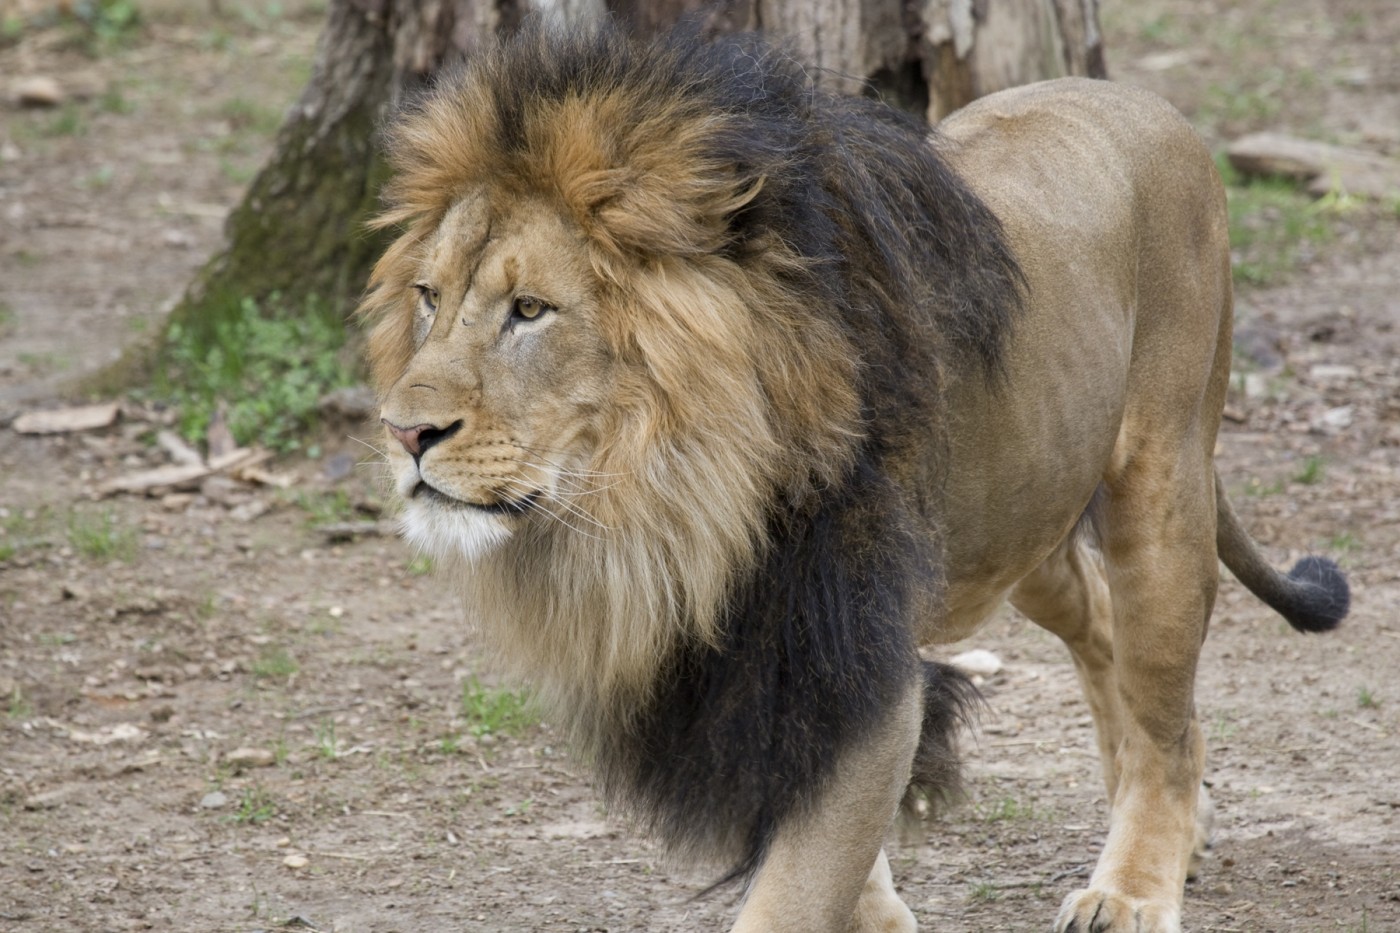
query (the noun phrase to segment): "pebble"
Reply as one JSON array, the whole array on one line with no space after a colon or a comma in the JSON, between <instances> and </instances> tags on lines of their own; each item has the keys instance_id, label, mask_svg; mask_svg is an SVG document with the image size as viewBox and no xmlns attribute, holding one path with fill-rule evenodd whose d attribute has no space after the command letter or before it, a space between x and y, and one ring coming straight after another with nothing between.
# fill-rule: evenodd
<instances>
[{"instance_id":1,"label":"pebble","mask_svg":"<svg viewBox=\"0 0 1400 933\"><path fill-rule=\"evenodd\" d=\"M61 87L57 81L47 76L34 76L19 80L14 86L14 98L22 107L56 107L64 101L65 96Z\"/></svg>"},{"instance_id":2,"label":"pebble","mask_svg":"<svg viewBox=\"0 0 1400 933\"><path fill-rule=\"evenodd\" d=\"M275 762L275 756L273 752L267 749L247 747L242 747L229 752L224 758L224 762L236 771L260 767L271 767Z\"/></svg>"},{"instance_id":3,"label":"pebble","mask_svg":"<svg viewBox=\"0 0 1400 933\"><path fill-rule=\"evenodd\" d=\"M299 853L294 853L286 856L283 860L283 865L288 868L295 869L305 868L309 864L309 860L306 856Z\"/></svg>"},{"instance_id":4,"label":"pebble","mask_svg":"<svg viewBox=\"0 0 1400 933\"><path fill-rule=\"evenodd\" d=\"M219 809L227 805L228 801L227 795L220 791L214 791L205 795L201 799L199 804L202 809Z\"/></svg>"},{"instance_id":5,"label":"pebble","mask_svg":"<svg viewBox=\"0 0 1400 933\"><path fill-rule=\"evenodd\" d=\"M1002 670L1004 664L997 655L985 649L974 649L957 654L949 660L949 664L966 674L987 677L993 676Z\"/></svg>"},{"instance_id":6,"label":"pebble","mask_svg":"<svg viewBox=\"0 0 1400 933\"><path fill-rule=\"evenodd\" d=\"M1338 381L1355 379L1359 377L1359 370L1356 366L1337 364L1315 364L1310 369L1310 375L1313 380L1322 381Z\"/></svg>"}]
</instances>

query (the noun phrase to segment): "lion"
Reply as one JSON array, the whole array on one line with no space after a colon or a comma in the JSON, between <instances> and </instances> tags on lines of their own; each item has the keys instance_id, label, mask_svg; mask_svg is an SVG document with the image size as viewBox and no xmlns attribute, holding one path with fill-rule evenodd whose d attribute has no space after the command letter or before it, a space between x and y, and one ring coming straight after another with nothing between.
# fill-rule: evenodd
<instances>
[{"instance_id":1,"label":"lion","mask_svg":"<svg viewBox=\"0 0 1400 933\"><path fill-rule=\"evenodd\" d=\"M1184 878L1206 830L1202 734L1193 705L1194 676L1223 562L1246 586L1303 632L1333 629L1348 611L1348 584L1333 562L1307 557L1285 576L1271 567L1232 511L1212 462L1231 361L1231 276L1223 188L1209 153L1179 113L1147 91L1070 78L993 94L929 128L873 100L835 96L813 88L799 65L753 36L706 41L685 30L647 43L608 25L570 32L534 26L478 54L397 115L385 135L392 176L379 226L400 231L375 268L362 309L405 537L440 559L498 662L533 685L544 710L592 765L602 794L680 856L719 864L746 887L734 931L914 930L914 916L895 893L883 841L910 788L946 794L956 781L956 732L978 699L967 679L919 651L969 636L1006 600L1067 644L1094 716L1111 810L1107 840L1088 885L1064 898L1057 931L1179 931Z\"/></svg>"}]
</instances>

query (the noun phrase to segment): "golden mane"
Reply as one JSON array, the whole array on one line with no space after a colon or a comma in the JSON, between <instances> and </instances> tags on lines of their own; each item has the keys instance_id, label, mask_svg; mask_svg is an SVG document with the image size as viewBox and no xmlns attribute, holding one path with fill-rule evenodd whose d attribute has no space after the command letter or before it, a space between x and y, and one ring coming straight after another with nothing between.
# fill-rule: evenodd
<instances>
[{"instance_id":1,"label":"golden mane","mask_svg":"<svg viewBox=\"0 0 1400 933\"><path fill-rule=\"evenodd\" d=\"M936 597L940 553L928 503L906 499L887 475L904 450L925 446L940 433L940 356L975 355L995 374L1006 324L1020 302L1018 271L995 219L939 158L923 127L865 101L828 97L811 89L797 65L750 39L705 43L684 34L642 45L607 27L565 36L536 27L477 55L394 121L386 140L394 173L379 226L402 230L375 269L362 313L373 325L368 354L377 388L387 394L414 358L414 284L425 248L456 203L484 197L489 217L552 211L574 230L593 277L592 320L616 372L607 408L589 426L590 453L579 496L542 505L556 520L523 519L505 541L453 571L488 647L535 685L548 712L595 758L605 792L628 801L672 842L757 863L769 829L886 701L919 674L907 619ZM787 682L801 711L770 738L795 759L753 771L774 752L748 747L770 733L739 724L774 682ZM714 764L679 777L666 761L698 754ZM698 803L721 816L707 829L683 818ZM838 691L821 679L843 670Z\"/></svg>"},{"instance_id":2,"label":"golden mane","mask_svg":"<svg viewBox=\"0 0 1400 933\"><path fill-rule=\"evenodd\" d=\"M578 534L557 523L530 528L462 574L479 622L491 629L488 642L548 691L553 684L588 685L606 698L625 687L629 703L650 686L656 662L678 638L714 643L734 577L762 546L768 505L778 493L798 500L813 487L836 483L849 465L860 430L855 351L837 327L811 316L808 297L790 284L811 264L777 239L751 247L743 261L725 254L732 216L751 202L764 181L740 175L708 153L717 118L692 105L658 102L644 85L528 102L518 116L500 107L504 66L490 53L445 80L431 97L394 124L388 146L395 173L378 226L404 230L376 266L362 313L375 323L369 349L373 378L383 392L402 373L412 353L410 288L423 244L457 200L483 191L498 211L539 198L562 209L584 234L588 258L598 277L599 323L626 373L590 469L602 478L587 499L590 522ZM578 697L561 697L550 706L578 709ZM547 42L542 32L521 41Z\"/></svg>"}]
</instances>

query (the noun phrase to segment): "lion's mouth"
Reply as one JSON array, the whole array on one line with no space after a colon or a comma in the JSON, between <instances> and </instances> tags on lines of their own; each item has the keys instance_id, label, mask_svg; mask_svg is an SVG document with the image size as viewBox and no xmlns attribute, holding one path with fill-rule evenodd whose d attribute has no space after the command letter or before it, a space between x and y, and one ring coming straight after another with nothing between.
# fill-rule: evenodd
<instances>
[{"instance_id":1,"label":"lion's mouth","mask_svg":"<svg viewBox=\"0 0 1400 933\"><path fill-rule=\"evenodd\" d=\"M458 498L446 493L424 481L420 480L410 494L409 498L421 498L449 508L466 508L492 515L517 516L526 512L534 505L541 494L537 491L533 491L520 498L512 500L504 500L492 503L480 503Z\"/></svg>"}]
</instances>

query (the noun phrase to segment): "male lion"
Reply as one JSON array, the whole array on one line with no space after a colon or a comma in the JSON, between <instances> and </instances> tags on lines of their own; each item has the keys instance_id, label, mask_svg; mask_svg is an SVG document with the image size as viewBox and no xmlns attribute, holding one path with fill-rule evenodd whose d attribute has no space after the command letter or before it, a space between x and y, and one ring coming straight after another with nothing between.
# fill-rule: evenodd
<instances>
[{"instance_id":1,"label":"male lion","mask_svg":"<svg viewBox=\"0 0 1400 933\"><path fill-rule=\"evenodd\" d=\"M381 223L403 229L376 268L364 311L374 323L370 351L407 538L450 562L486 643L537 688L545 708L595 766L603 791L681 854L722 859L749 885L735 931L907 930L915 920L895 894L881 842L910 783L945 789L954 775L953 734L973 691L953 670L921 661L916 648L969 635L1006 599L1068 644L1094 714L1112 809L1108 839L1086 889L1068 895L1057 930L1178 931L1184 880L1197 838L1204 744L1193 706L1193 678L1223 560L1245 585L1304 632L1332 629L1347 612L1347 584L1333 563L1308 557L1285 577L1268 566L1226 502L1212 459L1231 358L1231 278L1222 187L1209 154L1179 115L1153 95L1108 83L1066 79L994 95L949 118L936 133L876 103L814 91L798 66L749 37L708 44L686 34L638 44L608 27L566 35L535 27L474 59L399 117L388 135L394 176Z\"/></svg>"}]
</instances>

